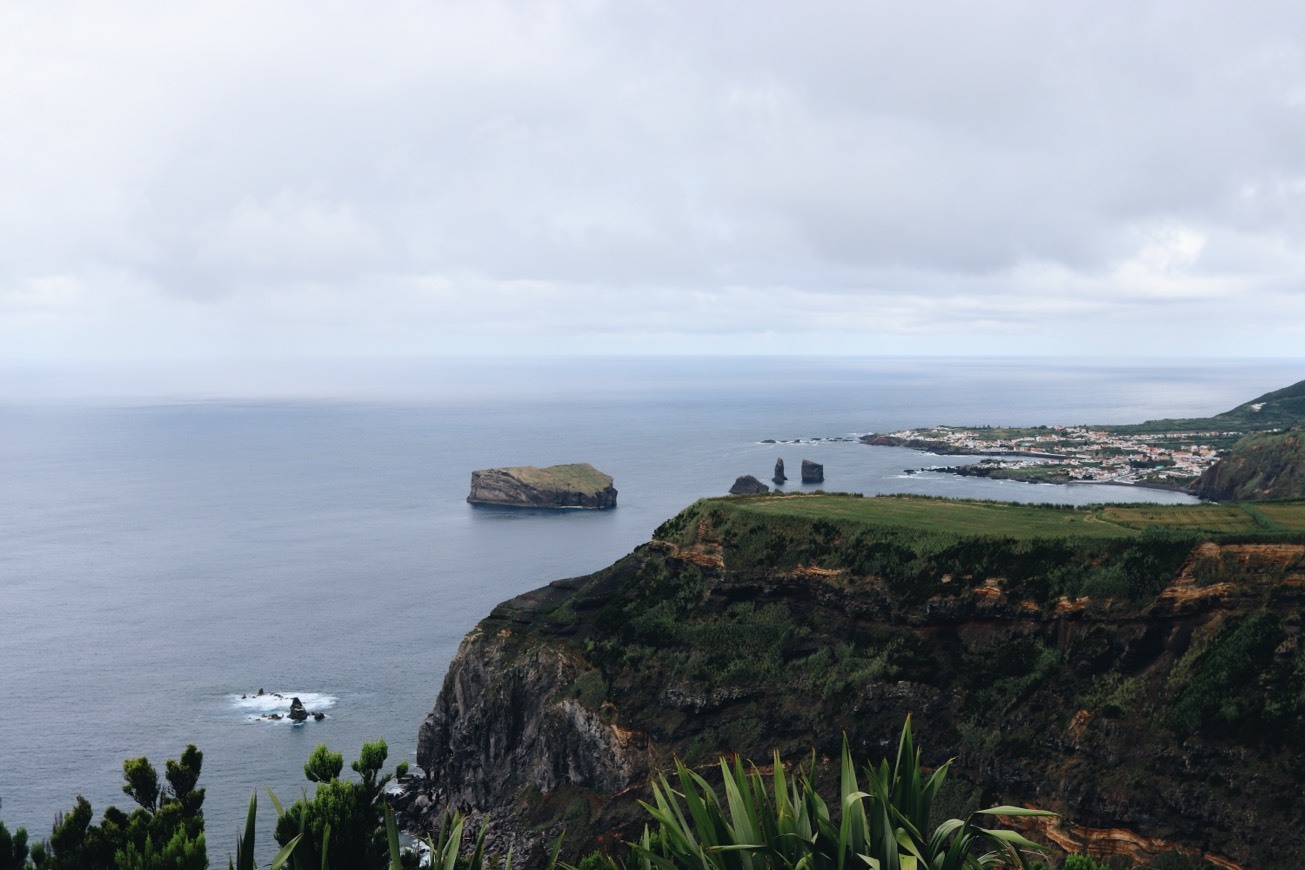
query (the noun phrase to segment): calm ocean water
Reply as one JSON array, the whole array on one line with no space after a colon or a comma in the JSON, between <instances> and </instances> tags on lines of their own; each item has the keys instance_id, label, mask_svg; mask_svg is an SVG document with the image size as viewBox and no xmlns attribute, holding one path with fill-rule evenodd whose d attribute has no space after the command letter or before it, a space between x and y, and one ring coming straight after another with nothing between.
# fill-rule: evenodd
<instances>
[{"instance_id":1,"label":"calm ocean water","mask_svg":"<svg viewBox=\"0 0 1305 870\"><path fill-rule=\"evenodd\" d=\"M122 759L147 754L159 766L192 741L205 752L206 817L211 858L224 861L252 790L270 786L283 800L299 796L304 759L319 741L353 759L363 740L385 737L392 762L414 758L416 728L432 705L457 643L497 602L557 578L598 570L648 538L654 527L698 497L722 494L741 473L768 479L777 456L794 472L803 457L825 463L827 489L872 493L898 491L1030 501L1182 501L1184 496L1114 487L1052 487L903 472L932 460L907 451L848 443L761 444L761 440L826 438L919 425L1113 422L1213 413L1305 377L1305 361L1126 363L986 360L678 360L441 363L379 371L371 378L323 373L314 383L248 390L170 383L153 394L80 400L65 380L47 402L42 381L1 380L0 471L0 819L44 837L55 815L83 793L97 809L128 800L120 791ZM473 468L588 461L615 476L620 507L603 513L476 510L464 502ZM299 726L256 720L260 706L240 697L259 689L299 696L329 717ZM272 810L264 795L262 843L268 844Z\"/></svg>"}]
</instances>

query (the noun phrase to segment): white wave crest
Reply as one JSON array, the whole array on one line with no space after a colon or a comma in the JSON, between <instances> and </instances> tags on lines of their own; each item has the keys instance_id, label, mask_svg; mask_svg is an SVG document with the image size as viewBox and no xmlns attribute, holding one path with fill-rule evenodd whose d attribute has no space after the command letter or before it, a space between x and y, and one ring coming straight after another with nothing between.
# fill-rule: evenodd
<instances>
[{"instance_id":1,"label":"white wave crest","mask_svg":"<svg viewBox=\"0 0 1305 870\"><path fill-rule=\"evenodd\" d=\"M323 712L335 706L338 700L336 696L325 693L305 691L280 691L272 692L264 691L261 695L256 692L228 695L229 703L237 710L246 714L245 718L251 721L265 720L269 717L275 715L282 717L281 721L291 721L286 719L293 699L297 697L309 714Z\"/></svg>"}]
</instances>

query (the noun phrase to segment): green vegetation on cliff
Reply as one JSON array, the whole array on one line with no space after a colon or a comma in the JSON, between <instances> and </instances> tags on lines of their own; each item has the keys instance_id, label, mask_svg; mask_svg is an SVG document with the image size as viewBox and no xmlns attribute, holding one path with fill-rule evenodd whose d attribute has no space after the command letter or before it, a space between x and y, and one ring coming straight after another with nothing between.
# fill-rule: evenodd
<instances>
[{"instance_id":1,"label":"green vegetation on cliff","mask_svg":"<svg viewBox=\"0 0 1305 870\"><path fill-rule=\"evenodd\" d=\"M945 801L959 817L983 804L1031 802L1063 813L1056 840L1090 848L1100 836L1144 864L1161 851L1210 852L1248 867L1305 863L1304 829L1279 811L1275 795L1293 793L1305 770L1305 654L1298 638L1305 620L1305 504L1047 507L893 497L813 495L704 499L661 526L649 544L602 572L558 583L503 604L467 639L419 741L419 761L446 794L545 830L564 823L580 846L599 829L637 837L639 784L677 757L690 766L706 764L723 751L754 758L837 757L841 732L858 755L874 755L907 713L928 728L929 765L956 758ZM465 763L462 755L472 746L493 746L493 757ZM601 777L592 779L571 760L581 749ZM572 770L565 780L532 772ZM816 778L838 774L817 764Z\"/></svg>"},{"instance_id":2,"label":"green vegetation on cliff","mask_svg":"<svg viewBox=\"0 0 1305 870\"><path fill-rule=\"evenodd\" d=\"M542 489L573 491L591 494L597 494L613 484L613 478L587 463L574 463L544 467L525 466L502 469L527 484Z\"/></svg>"},{"instance_id":3,"label":"green vegetation on cliff","mask_svg":"<svg viewBox=\"0 0 1305 870\"><path fill-rule=\"evenodd\" d=\"M1116 425L1100 427L1121 434L1210 431L1256 432L1305 425L1305 380L1290 386L1266 393L1227 411L1205 418L1186 418L1153 420L1133 425Z\"/></svg>"},{"instance_id":4,"label":"green vegetation on cliff","mask_svg":"<svg viewBox=\"0 0 1305 870\"><path fill-rule=\"evenodd\" d=\"M1239 440L1228 454L1202 476L1195 486L1195 493L1203 498L1221 501L1298 499L1305 498L1305 433L1299 432L1251 434Z\"/></svg>"},{"instance_id":5,"label":"green vegetation on cliff","mask_svg":"<svg viewBox=\"0 0 1305 870\"><path fill-rule=\"evenodd\" d=\"M835 870L866 865L877 870L971 870L1030 867L1023 851L1044 849L1011 830L983 828L980 817L989 824L1008 818L1050 817L1054 813L1004 805L970 813L967 819L936 819L934 803L946 780L949 762L926 774L913 742L909 718L901 733L894 762L868 766L859 777L845 740L840 757L838 794L833 813L804 769L788 775L776 754L769 777L753 767L749 772L737 758L732 766L722 759L719 765L724 800L708 780L677 760L675 788L664 773L652 785L654 804L643 804L657 822L656 832L649 830L631 848L640 867L674 870Z\"/></svg>"}]
</instances>

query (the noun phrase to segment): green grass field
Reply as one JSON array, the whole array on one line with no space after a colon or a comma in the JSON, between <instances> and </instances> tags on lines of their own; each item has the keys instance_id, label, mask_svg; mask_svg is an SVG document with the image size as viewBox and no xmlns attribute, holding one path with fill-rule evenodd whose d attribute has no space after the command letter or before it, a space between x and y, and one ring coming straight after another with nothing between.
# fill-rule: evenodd
<instances>
[{"instance_id":1,"label":"green grass field","mask_svg":"<svg viewBox=\"0 0 1305 870\"><path fill-rule=\"evenodd\" d=\"M1305 530L1305 502L1296 501L1294 502L1273 502L1259 503L1255 506L1259 511L1284 528L1292 530Z\"/></svg>"},{"instance_id":2,"label":"green grass field","mask_svg":"<svg viewBox=\"0 0 1305 870\"><path fill-rule=\"evenodd\" d=\"M899 526L926 531L1022 538L1080 536L1102 538L1131 537L1135 530L1099 521L1093 511L1008 503L952 500L896 496L860 498L851 495L812 495L748 498L730 502L736 510L774 516L790 516L808 519L847 520L866 523Z\"/></svg>"},{"instance_id":3,"label":"green grass field","mask_svg":"<svg viewBox=\"0 0 1305 870\"><path fill-rule=\"evenodd\" d=\"M1254 517L1235 505L1201 505L1170 505L1166 506L1146 505L1109 506L1097 510L1099 520L1138 530L1157 527L1205 532L1217 534L1224 533L1253 532L1260 528Z\"/></svg>"},{"instance_id":4,"label":"green grass field","mask_svg":"<svg viewBox=\"0 0 1305 870\"><path fill-rule=\"evenodd\" d=\"M526 483L537 487L593 493L598 493L614 482L612 477L595 469L587 463L579 463L544 467L522 466L503 469Z\"/></svg>"},{"instance_id":5,"label":"green grass field","mask_svg":"<svg viewBox=\"0 0 1305 870\"><path fill-rule=\"evenodd\" d=\"M1260 511L1282 531L1305 531L1305 502L1264 503L1245 508L1238 505L1099 505L1075 508L982 501L952 500L907 496L881 496L869 498L839 494L817 494L752 497L722 500L734 510L770 516L865 523L908 528L914 530L1027 539L1032 538L1078 536L1097 538L1131 537L1146 529L1159 528L1216 535L1266 532L1266 525L1254 515Z\"/></svg>"}]
</instances>

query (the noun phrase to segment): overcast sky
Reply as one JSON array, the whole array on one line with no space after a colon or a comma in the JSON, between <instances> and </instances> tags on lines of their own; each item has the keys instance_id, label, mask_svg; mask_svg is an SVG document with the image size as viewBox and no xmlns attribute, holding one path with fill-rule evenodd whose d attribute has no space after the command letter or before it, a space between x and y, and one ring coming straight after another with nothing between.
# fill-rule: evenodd
<instances>
[{"instance_id":1,"label":"overcast sky","mask_svg":"<svg viewBox=\"0 0 1305 870\"><path fill-rule=\"evenodd\" d=\"M1301 357L1305 342L1305 5L1295 2L707 2L243 2L11 2L0 3L0 362L375 357L465 353L1203 354Z\"/></svg>"}]
</instances>

